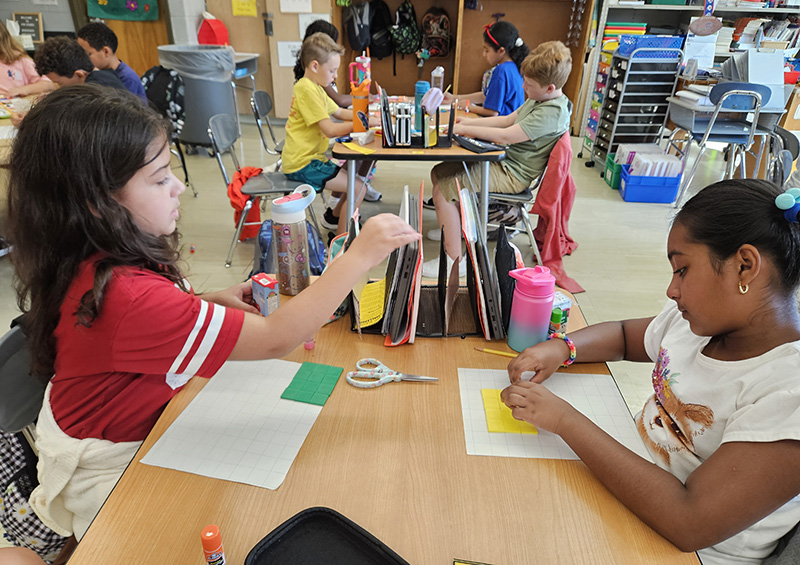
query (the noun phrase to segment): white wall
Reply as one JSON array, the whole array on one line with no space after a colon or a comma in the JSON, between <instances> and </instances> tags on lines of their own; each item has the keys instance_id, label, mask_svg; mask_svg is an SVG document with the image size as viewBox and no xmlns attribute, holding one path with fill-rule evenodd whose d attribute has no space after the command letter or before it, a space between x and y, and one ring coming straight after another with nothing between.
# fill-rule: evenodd
<instances>
[{"instance_id":1,"label":"white wall","mask_svg":"<svg viewBox=\"0 0 800 565\"><path fill-rule=\"evenodd\" d=\"M25 13L42 13L42 20L44 32L75 32L75 30L70 9L67 0L57 0L57 6L47 5L35 4L30 0L18 0L12 1L0 0L0 19L3 23L8 19L12 19L12 13L16 12Z\"/></svg>"}]
</instances>

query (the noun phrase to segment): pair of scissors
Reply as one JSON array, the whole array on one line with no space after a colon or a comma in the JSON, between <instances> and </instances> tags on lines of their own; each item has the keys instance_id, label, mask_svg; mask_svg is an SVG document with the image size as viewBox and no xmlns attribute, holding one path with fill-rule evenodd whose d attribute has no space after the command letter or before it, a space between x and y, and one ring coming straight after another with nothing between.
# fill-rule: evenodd
<instances>
[{"instance_id":1,"label":"pair of scissors","mask_svg":"<svg viewBox=\"0 0 800 565\"><path fill-rule=\"evenodd\" d=\"M346 381L353 386L361 388L374 388L393 381L418 381L422 382L433 381L438 381L438 378L409 374L405 374L391 369L376 359L372 358L363 358L356 363L357 370L346 374ZM355 380L357 379L368 379L366 380Z\"/></svg>"}]
</instances>

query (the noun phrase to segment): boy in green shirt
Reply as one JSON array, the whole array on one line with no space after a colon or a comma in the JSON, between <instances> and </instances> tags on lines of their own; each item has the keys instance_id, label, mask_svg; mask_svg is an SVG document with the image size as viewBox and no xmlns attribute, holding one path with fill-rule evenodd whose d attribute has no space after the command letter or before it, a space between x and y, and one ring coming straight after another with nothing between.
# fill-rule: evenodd
<instances>
[{"instance_id":1,"label":"boy in green shirt","mask_svg":"<svg viewBox=\"0 0 800 565\"><path fill-rule=\"evenodd\" d=\"M324 86L331 84L335 78L344 49L325 33L320 32L312 35L303 42L300 57L306 73L294 86L290 112L286 126L286 139L282 156L283 160L282 169L288 178L311 185L319 192L323 189L343 194L333 209L326 209L323 223L327 228L336 224L337 234L346 232L347 219L341 212L346 200L347 186L347 173L325 156L330 139L350 134L353 130L352 112L338 107L325 92ZM363 184L356 195L355 207L359 206L364 196L365 188ZM331 118L341 119L342 123L335 123Z\"/></svg>"},{"instance_id":2,"label":"boy in green shirt","mask_svg":"<svg viewBox=\"0 0 800 565\"><path fill-rule=\"evenodd\" d=\"M561 91L571 72L571 53L561 41L551 41L538 45L522 63L523 87L528 98L518 110L506 116L458 120L453 133L486 140L506 146L506 159L490 164L490 185L493 192L522 193L544 169L551 151L558 140L569 128L572 104ZM460 221L456 178L462 188L467 186L467 175L461 162L445 162L437 165L431 171L434 204L440 226L444 226L445 248L449 262L461 255ZM423 277L438 277L438 258L423 263ZM468 166L472 178L480 177L479 162ZM465 273L466 263L461 261L462 277Z\"/></svg>"}]
</instances>

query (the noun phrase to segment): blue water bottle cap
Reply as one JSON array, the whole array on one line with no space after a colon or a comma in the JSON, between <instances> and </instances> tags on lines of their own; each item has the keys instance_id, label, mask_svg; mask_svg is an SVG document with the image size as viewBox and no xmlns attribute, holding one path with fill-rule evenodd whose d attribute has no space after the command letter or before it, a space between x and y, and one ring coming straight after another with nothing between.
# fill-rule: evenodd
<instances>
[{"instance_id":1,"label":"blue water bottle cap","mask_svg":"<svg viewBox=\"0 0 800 565\"><path fill-rule=\"evenodd\" d=\"M427 92L430 88L430 83L427 81L419 81L415 83L415 94L423 94Z\"/></svg>"}]
</instances>

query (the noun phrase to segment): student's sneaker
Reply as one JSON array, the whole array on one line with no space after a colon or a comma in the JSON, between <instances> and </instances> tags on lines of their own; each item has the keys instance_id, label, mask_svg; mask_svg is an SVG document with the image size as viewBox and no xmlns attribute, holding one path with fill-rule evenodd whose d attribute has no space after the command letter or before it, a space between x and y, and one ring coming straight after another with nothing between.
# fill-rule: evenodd
<instances>
[{"instance_id":1,"label":"student's sneaker","mask_svg":"<svg viewBox=\"0 0 800 565\"><path fill-rule=\"evenodd\" d=\"M337 205L340 199L341 198L332 195L326 198L326 206L332 209L333 208Z\"/></svg>"},{"instance_id":2,"label":"student's sneaker","mask_svg":"<svg viewBox=\"0 0 800 565\"><path fill-rule=\"evenodd\" d=\"M338 226L339 218L333 214L332 208L326 208L321 221L322 226L330 230L337 230Z\"/></svg>"},{"instance_id":3,"label":"student's sneaker","mask_svg":"<svg viewBox=\"0 0 800 565\"><path fill-rule=\"evenodd\" d=\"M422 266L422 276L425 278L432 278L437 279L439 275L439 259L438 257L431 260L424 262ZM459 277L462 278L466 276L466 258L462 257L459 266ZM454 260L447 256L447 263L448 276L454 262Z\"/></svg>"},{"instance_id":4,"label":"student's sneaker","mask_svg":"<svg viewBox=\"0 0 800 565\"><path fill-rule=\"evenodd\" d=\"M441 231L442 230L440 228L432 229L426 233L426 237L430 240L435 241L441 241Z\"/></svg>"},{"instance_id":5,"label":"student's sneaker","mask_svg":"<svg viewBox=\"0 0 800 565\"><path fill-rule=\"evenodd\" d=\"M366 192L364 198L365 201L370 202L376 202L382 199L382 193L374 189L370 184L366 184Z\"/></svg>"},{"instance_id":6,"label":"student's sneaker","mask_svg":"<svg viewBox=\"0 0 800 565\"><path fill-rule=\"evenodd\" d=\"M6 240L0 236L0 257L4 256L8 254L13 250L13 246Z\"/></svg>"},{"instance_id":7,"label":"student's sneaker","mask_svg":"<svg viewBox=\"0 0 800 565\"><path fill-rule=\"evenodd\" d=\"M423 201L423 208L433 210L435 210L435 206L434 204L433 197L431 197Z\"/></svg>"}]
</instances>

